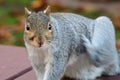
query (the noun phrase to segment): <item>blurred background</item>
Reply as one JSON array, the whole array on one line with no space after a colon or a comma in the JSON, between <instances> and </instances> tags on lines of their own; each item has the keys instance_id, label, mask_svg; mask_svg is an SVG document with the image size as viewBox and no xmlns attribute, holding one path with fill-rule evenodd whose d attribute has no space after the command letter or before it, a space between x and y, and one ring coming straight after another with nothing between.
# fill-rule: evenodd
<instances>
[{"instance_id":1,"label":"blurred background","mask_svg":"<svg viewBox=\"0 0 120 80\"><path fill-rule=\"evenodd\" d=\"M24 22L25 19L24 14L24 7L26 7L30 10L34 11L38 12L37 11L45 9L48 4L51 5L52 11L53 12L70 12L75 13L91 18L95 19L96 17L101 16L107 16L112 20L115 27L116 33L116 39L117 41L116 45L119 50L120 48L120 0L0 0L0 44L8 45L23 46L24 46L23 38Z\"/></svg>"}]
</instances>

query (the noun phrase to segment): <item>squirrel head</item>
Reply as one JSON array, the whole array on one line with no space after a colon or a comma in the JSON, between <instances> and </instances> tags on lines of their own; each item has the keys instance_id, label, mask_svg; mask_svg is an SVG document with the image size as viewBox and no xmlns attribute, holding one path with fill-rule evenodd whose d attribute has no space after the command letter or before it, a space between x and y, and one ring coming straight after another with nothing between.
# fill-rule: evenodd
<instances>
[{"instance_id":1,"label":"squirrel head","mask_svg":"<svg viewBox=\"0 0 120 80\"><path fill-rule=\"evenodd\" d=\"M33 12L29 11L26 7L25 10L25 20L26 18L25 23L24 36L26 42L35 47L41 47L46 44L49 44L51 42L53 35L53 31L52 22L50 20L50 6L48 6L44 11L40 11L36 13L37 12Z\"/></svg>"}]
</instances>

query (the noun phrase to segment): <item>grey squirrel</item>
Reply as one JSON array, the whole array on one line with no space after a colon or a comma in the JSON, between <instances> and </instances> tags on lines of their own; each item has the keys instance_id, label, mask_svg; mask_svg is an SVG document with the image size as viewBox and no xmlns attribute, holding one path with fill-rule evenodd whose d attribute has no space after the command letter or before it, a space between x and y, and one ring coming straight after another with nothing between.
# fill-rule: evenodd
<instances>
[{"instance_id":1,"label":"grey squirrel","mask_svg":"<svg viewBox=\"0 0 120 80\"><path fill-rule=\"evenodd\" d=\"M104 16L99 17L95 19L92 19L81 16L76 14L70 13L51 13L50 6L48 6L44 11L34 12L29 11L26 7L25 10L25 16L26 20L25 21L24 40L27 51L32 65L38 79L39 80L61 80L62 77L65 76L72 78L83 80L94 80L98 77L104 74L107 75L115 75L119 73L120 73L119 62L118 55L115 44L115 34L113 25L110 19Z\"/></svg>"}]
</instances>

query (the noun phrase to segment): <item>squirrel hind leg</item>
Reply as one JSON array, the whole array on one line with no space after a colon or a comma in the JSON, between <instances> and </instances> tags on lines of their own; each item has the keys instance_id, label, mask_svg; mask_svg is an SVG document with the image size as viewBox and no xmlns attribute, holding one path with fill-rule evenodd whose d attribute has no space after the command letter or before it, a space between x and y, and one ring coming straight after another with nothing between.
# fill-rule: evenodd
<instances>
[{"instance_id":1,"label":"squirrel hind leg","mask_svg":"<svg viewBox=\"0 0 120 80\"><path fill-rule=\"evenodd\" d=\"M114 60L111 61L110 59L109 60L110 62L107 63L105 62L106 64L109 64L106 67L104 67L104 72L103 72L103 75L109 75L109 76L113 76L114 75L120 74L120 54L117 55L114 59ZM111 64L110 62L112 62ZM107 59L107 58L106 58ZM112 62L113 61L113 62Z\"/></svg>"},{"instance_id":2,"label":"squirrel hind leg","mask_svg":"<svg viewBox=\"0 0 120 80\"><path fill-rule=\"evenodd\" d=\"M83 46L84 45L86 49L90 59L94 65L98 67L99 66L102 64L100 60L100 58L98 54L97 55L96 51L93 46L89 39L84 35L81 35L81 38L83 42Z\"/></svg>"},{"instance_id":3,"label":"squirrel hind leg","mask_svg":"<svg viewBox=\"0 0 120 80\"><path fill-rule=\"evenodd\" d=\"M87 50L88 55L93 65L95 65L97 67L105 66L107 64L105 58L104 52L103 52L100 50L95 49L93 45L92 44L88 38L87 40L87 37L83 35L82 36L83 43ZM108 75L112 76L113 75L120 74L120 53L119 56L118 64L117 62L110 65L109 64L109 68L108 66L103 73L103 75ZM107 61L108 63L108 60Z\"/></svg>"},{"instance_id":4,"label":"squirrel hind leg","mask_svg":"<svg viewBox=\"0 0 120 80\"><path fill-rule=\"evenodd\" d=\"M114 63L109 65L106 69L105 67L105 72L104 70L103 75L107 75L112 76L119 74L120 74L120 52L118 52L118 54L116 58L114 59L116 59Z\"/></svg>"},{"instance_id":5,"label":"squirrel hind leg","mask_svg":"<svg viewBox=\"0 0 120 80\"><path fill-rule=\"evenodd\" d=\"M105 54L103 51L99 50L99 48L97 48L93 45L95 44L91 44L94 42L92 42L84 35L82 35L81 39L83 40L83 44L85 47L87 51L87 53L89 57L89 59L90 59L92 64L97 67L104 66L107 64L108 60L105 60L106 55ZM109 63L108 62L108 64L109 64Z\"/></svg>"},{"instance_id":6,"label":"squirrel hind leg","mask_svg":"<svg viewBox=\"0 0 120 80\"><path fill-rule=\"evenodd\" d=\"M86 49L90 59L92 61L93 65L95 65L97 67L104 66L108 64L109 66L110 67L107 67L103 73L103 75L108 75L112 76L118 74L120 74L120 52L118 52L118 61L117 61L114 63L110 65L109 65L109 61L111 60L104 60L108 58L104 58L106 57L105 53L98 49L96 49L92 43L93 42L89 42L91 41L84 35L83 34L81 38L83 41L83 43Z\"/></svg>"},{"instance_id":7,"label":"squirrel hind leg","mask_svg":"<svg viewBox=\"0 0 120 80\"><path fill-rule=\"evenodd\" d=\"M117 62L119 68L118 69L118 74L120 74L120 49L118 52L117 50L118 56L118 62L117 60L118 64Z\"/></svg>"}]
</instances>

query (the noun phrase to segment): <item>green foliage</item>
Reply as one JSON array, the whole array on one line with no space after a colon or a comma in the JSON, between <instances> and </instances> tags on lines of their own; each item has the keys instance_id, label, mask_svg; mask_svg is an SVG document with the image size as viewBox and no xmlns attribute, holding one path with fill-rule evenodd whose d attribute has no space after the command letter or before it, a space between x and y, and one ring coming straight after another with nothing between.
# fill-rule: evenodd
<instances>
[{"instance_id":1,"label":"green foliage","mask_svg":"<svg viewBox=\"0 0 120 80\"><path fill-rule=\"evenodd\" d=\"M84 12L80 12L80 14L90 18L94 18L93 19L103 14L100 13L102 12L96 11L88 11Z\"/></svg>"},{"instance_id":2,"label":"green foliage","mask_svg":"<svg viewBox=\"0 0 120 80\"><path fill-rule=\"evenodd\" d=\"M13 32L14 40L14 45L19 46L24 46L23 37L23 32Z\"/></svg>"},{"instance_id":3,"label":"green foliage","mask_svg":"<svg viewBox=\"0 0 120 80\"><path fill-rule=\"evenodd\" d=\"M21 15L23 12L25 6L29 6L31 1L33 0L4 0L0 2L0 19L3 19L1 20L0 21L0 25L12 25L17 24L17 16L13 14L13 12L17 12L17 14Z\"/></svg>"},{"instance_id":4,"label":"green foliage","mask_svg":"<svg viewBox=\"0 0 120 80\"><path fill-rule=\"evenodd\" d=\"M116 39L120 39L120 30L116 30Z\"/></svg>"},{"instance_id":5,"label":"green foliage","mask_svg":"<svg viewBox=\"0 0 120 80\"><path fill-rule=\"evenodd\" d=\"M0 24L3 25L12 25L17 23L17 18L13 16L9 13L9 10L2 8L0 8L0 19L3 19L1 20L0 20Z\"/></svg>"},{"instance_id":6,"label":"green foliage","mask_svg":"<svg viewBox=\"0 0 120 80\"><path fill-rule=\"evenodd\" d=\"M16 3L21 4L23 5L24 4L29 4L32 0L4 0L5 3L14 4L18 4Z\"/></svg>"}]
</instances>

